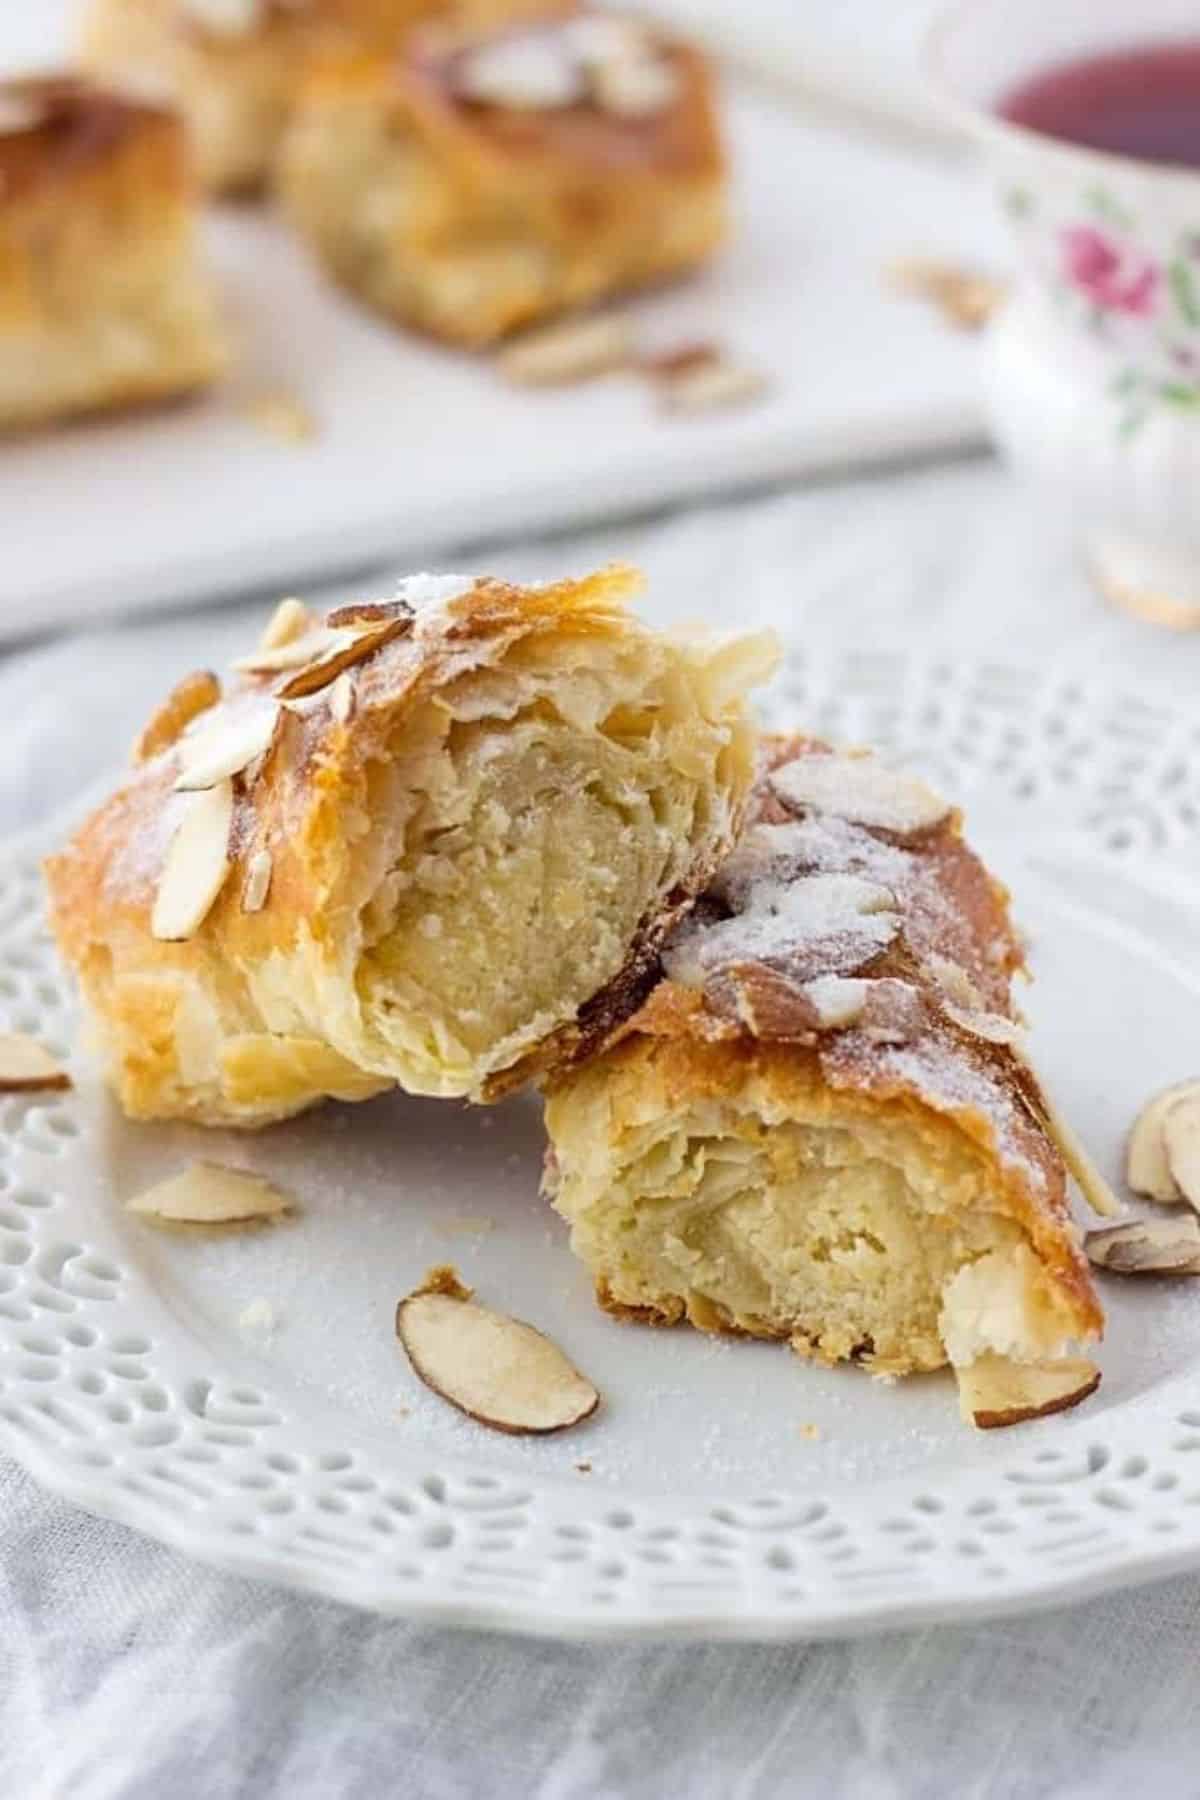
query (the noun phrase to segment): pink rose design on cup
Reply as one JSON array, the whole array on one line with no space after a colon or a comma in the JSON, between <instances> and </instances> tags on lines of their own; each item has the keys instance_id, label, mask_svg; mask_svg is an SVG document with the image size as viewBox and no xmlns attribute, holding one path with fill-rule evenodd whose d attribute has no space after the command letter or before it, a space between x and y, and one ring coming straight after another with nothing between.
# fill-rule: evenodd
<instances>
[{"instance_id":1,"label":"pink rose design on cup","mask_svg":"<svg viewBox=\"0 0 1200 1800\"><path fill-rule=\"evenodd\" d=\"M1098 309L1144 318L1153 311L1160 282L1160 272L1157 266L1135 249L1123 246L1092 225L1081 225L1064 229L1061 238L1068 280Z\"/></svg>"}]
</instances>

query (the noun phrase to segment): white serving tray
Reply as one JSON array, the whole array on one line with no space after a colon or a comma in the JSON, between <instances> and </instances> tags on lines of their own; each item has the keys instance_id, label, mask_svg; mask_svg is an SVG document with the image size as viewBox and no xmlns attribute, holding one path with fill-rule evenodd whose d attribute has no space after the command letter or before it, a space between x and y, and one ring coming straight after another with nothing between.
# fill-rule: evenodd
<instances>
[{"instance_id":1,"label":"white serving tray","mask_svg":"<svg viewBox=\"0 0 1200 1800\"><path fill-rule=\"evenodd\" d=\"M763 367L773 385L766 403L737 412L682 419L660 416L646 383L627 374L556 392L511 389L486 361L445 351L392 330L332 291L278 222L264 211L222 210L211 220L212 251L244 349L236 376L221 394L188 407L61 430L0 445L0 640L122 612L316 580L389 558L420 562L455 544L540 531L677 500L909 453L947 451L979 440L974 345L920 305L887 292L882 273L891 260L928 250L995 259L994 229L965 176L936 157L889 152L831 127L805 123L767 96L738 85L728 105L740 224L731 251L702 279L644 298L634 309L653 345L714 338ZM247 398L280 391L302 402L319 424L314 441L287 445L265 435L241 410Z\"/></svg>"},{"instance_id":2,"label":"white serving tray","mask_svg":"<svg viewBox=\"0 0 1200 1800\"><path fill-rule=\"evenodd\" d=\"M984 1435L963 1426L948 1373L891 1385L799 1362L785 1347L626 1327L597 1310L559 1219L537 1193L544 1138L531 1096L489 1110L389 1096L358 1108L329 1106L260 1135L126 1124L79 1059L74 1093L6 1097L0 1105L0 1442L52 1489L214 1565L392 1613L561 1636L810 1637L1024 1610L1200 1566L1200 1282L1101 1279L1109 1321L1100 1391L1075 1413ZM1188 713L1050 672L859 653L787 666L773 718L890 749L967 804L973 838L1008 880L1033 941L1032 1046L1053 1092L1112 1180L1119 1180L1122 1133L1147 1094L1193 1071L1200 978L1200 855L1191 807L1200 773L1200 739ZM577 1431L544 1439L504 1438L456 1414L417 1382L393 1338L394 1305L432 1263L453 1261L484 1298L546 1328L602 1389L603 1408ZM196 1155L264 1169L298 1198L299 1216L276 1230L204 1238L171 1236L129 1216L120 1203ZM70 996L42 926L37 855L43 842L8 847L0 865L0 1029L31 1031L64 1054L76 1036Z\"/></svg>"}]
</instances>

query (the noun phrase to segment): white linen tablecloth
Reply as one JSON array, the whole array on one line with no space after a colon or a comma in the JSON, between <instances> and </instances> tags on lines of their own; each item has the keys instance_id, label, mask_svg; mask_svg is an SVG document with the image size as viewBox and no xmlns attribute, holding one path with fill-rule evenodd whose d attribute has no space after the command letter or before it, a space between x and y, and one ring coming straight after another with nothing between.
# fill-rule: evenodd
<instances>
[{"instance_id":1,"label":"white linen tablecloth","mask_svg":"<svg viewBox=\"0 0 1200 1800\"><path fill-rule=\"evenodd\" d=\"M837 1800L1099 1800L1136 1791L1152 1800L1198 1800L1200 1786L1200 1579L1182 1580L1026 1621L909 1633L833 1646L612 1648L547 1645L413 1627L225 1577L42 1495L15 1465L0 1457L0 1798L7 1800L220 1800L282 1796L289 1800L459 1800L734 1800L789 1796ZM1198 692L1200 642L1159 635L1102 609L1076 572L1067 540L1000 471L982 462L755 499L570 540L448 560L538 577L622 554L648 567L654 617L770 623L811 646L911 644L1044 664L1051 659L1181 700ZM262 604L94 633L31 649L0 664L0 828L37 822L113 764L168 680L186 667L220 664L251 630Z\"/></svg>"}]
</instances>

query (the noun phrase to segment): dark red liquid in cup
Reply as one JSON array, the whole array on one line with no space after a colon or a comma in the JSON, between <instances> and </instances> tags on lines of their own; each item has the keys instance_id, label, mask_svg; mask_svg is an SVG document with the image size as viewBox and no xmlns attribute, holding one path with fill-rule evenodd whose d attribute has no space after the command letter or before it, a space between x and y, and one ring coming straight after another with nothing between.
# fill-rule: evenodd
<instances>
[{"instance_id":1,"label":"dark red liquid in cup","mask_svg":"<svg viewBox=\"0 0 1200 1800\"><path fill-rule=\"evenodd\" d=\"M1102 54L1055 66L1019 85L1003 98L997 110L1002 118L1062 141L1153 163L1200 167L1200 38L1191 40Z\"/></svg>"}]
</instances>

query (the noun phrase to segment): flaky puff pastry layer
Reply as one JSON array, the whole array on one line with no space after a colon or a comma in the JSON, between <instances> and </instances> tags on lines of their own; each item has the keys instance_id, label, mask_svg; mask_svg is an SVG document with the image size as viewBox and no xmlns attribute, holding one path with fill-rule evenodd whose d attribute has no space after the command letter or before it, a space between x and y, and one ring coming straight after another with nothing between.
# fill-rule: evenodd
<instances>
[{"instance_id":1,"label":"flaky puff pastry layer","mask_svg":"<svg viewBox=\"0 0 1200 1800\"><path fill-rule=\"evenodd\" d=\"M47 866L54 927L65 958L78 973L109 1079L128 1114L252 1126L285 1117L326 1096L359 1099L396 1083L414 1093L489 1098L602 1040L644 995L662 935L710 875L733 838L753 777L754 734L744 695L774 662L769 639L680 640L650 631L625 610L637 578L615 568L584 580L528 590L485 579L414 577L393 602L343 610L318 627L285 605L240 683L223 699L212 675L183 682L144 731L133 775Z\"/></svg>"},{"instance_id":2,"label":"flaky puff pastry layer","mask_svg":"<svg viewBox=\"0 0 1200 1800\"><path fill-rule=\"evenodd\" d=\"M0 84L0 429L20 429L79 413L117 408L195 391L212 382L225 366L226 347L213 290L201 262L195 234L196 192L182 125L168 112L115 97L71 78L44 77Z\"/></svg>"},{"instance_id":3,"label":"flaky puff pastry layer","mask_svg":"<svg viewBox=\"0 0 1200 1800\"><path fill-rule=\"evenodd\" d=\"M275 0L93 0L85 16L81 53L85 66L104 79L133 89L169 96L187 117L204 185L215 193L248 193L261 188L271 173L278 144L309 57L338 42L376 43L392 52L414 26L444 17L469 17L484 25L526 15L537 8L538 0Z\"/></svg>"},{"instance_id":4,"label":"flaky puff pastry layer","mask_svg":"<svg viewBox=\"0 0 1200 1800\"><path fill-rule=\"evenodd\" d=\"M710 70L699 51L643 30L644 53L635 81L663 82L663 97L645 110L622 114L583 90L568 103L518 103L520 66L527 53L544 79L561 53L561 69L576 70L567 34L597 24L600 15L569 10L561 20L484 36L472 32L418 34L405 55L332 56L317 66L306 84L280 155L280 190L288 215L334 277L384 315L464 346L482 346L542 319L694 269L716 251L726 234L726 170ZM505 101L505 79L519 83Z\"/></svg>"},{"instance_id":5,"label":"flaky puff pastry layer","mask_svg":"<svg viewBox=\"0 0 1200 1800\"><path fill-rule=\"evenodd\" d=\"M664 977L617 1043L585 1066L556 1076L547 1094L548 1186L606 1308L624 1317L788 1340L799 1353L830 1363L853 1358L879 1374L904 1374L996 1356L1006 1362L1054 1362L1101 1331L1103 1318L1071 1218L1055 1120L1025 1059L1010 998L1011 975L1023 965L1004 895L963 840L960 817L907 777L894 778L873 759L834 756L814 742L776 740L770 747L743 841L693 915L667 942Z\"/></svg>"}]
</instances>

